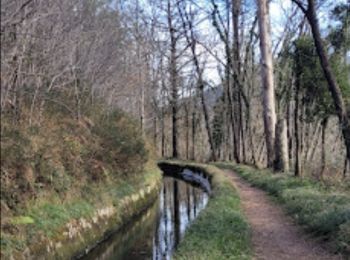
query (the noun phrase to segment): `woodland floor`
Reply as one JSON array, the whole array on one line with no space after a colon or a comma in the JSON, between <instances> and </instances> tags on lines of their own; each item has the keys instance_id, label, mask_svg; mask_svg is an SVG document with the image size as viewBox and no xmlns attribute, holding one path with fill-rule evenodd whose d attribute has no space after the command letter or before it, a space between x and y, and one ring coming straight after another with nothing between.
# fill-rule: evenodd
<instances>
[{"instance_id":1,"label":"woodland floor","mask_svg":"<svg viewBox=\"0 0 350 260\"><path fill-rule=\"evenodd\" d=\"M290 217L286 216L281 207L275 204L263 190L253 187L247 182L241 178L235 173L231 171L226 171L227 174L234 183L240 195L243 210L251 227L252 233L253 259L270 260L296 260L294 259L303 260L340 260L345 258L331 254L324 249L324 246L309 235L305 234L299 225L294 223Z\"/></svg>"}]
</instances>

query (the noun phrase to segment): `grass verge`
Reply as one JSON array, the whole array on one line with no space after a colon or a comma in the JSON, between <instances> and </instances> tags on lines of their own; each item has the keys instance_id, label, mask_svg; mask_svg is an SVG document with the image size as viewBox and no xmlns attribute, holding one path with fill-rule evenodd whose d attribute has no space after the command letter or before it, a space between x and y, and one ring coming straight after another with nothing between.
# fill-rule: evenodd
<instances>
[{"instance_id":1,"label":"grass verge","mask_svg":"<svg viewBox=\"0 0 350 260\"><path fill-rule=\"evenodd\" d=\"M287 213L290 215L309 232L322 239L328 242L332 250L336 252L341 252L350 257L350 194L346 192L339 192L327 189L319 183L306 179L297 178L288 174L275 174L268 170L259 170L252 167L240 165L235 165L231 163L215 163L217 167L233 170L249 182L258 187L268 192L277 199L277 201L283 205Z\"/></svg>"},{"instance_id":2,"label":"grass verge","mask_svg":"<svg viewBox=\"0 0 350 260\"><path fill-rule=\"evenodd\" d=\"M249 227L240 208L240 199L237 192L232 184L217 167L203 164L185 162L181 161L165 161L164 163L184 168L187 167L193 168L201 171L208 175L211 179L212 191L211 197L206 207L199 215L186 232L184 238L180 243L174 256L174 259L228 259L251 259L250 234Z\"/></svg>"}]
</instances>

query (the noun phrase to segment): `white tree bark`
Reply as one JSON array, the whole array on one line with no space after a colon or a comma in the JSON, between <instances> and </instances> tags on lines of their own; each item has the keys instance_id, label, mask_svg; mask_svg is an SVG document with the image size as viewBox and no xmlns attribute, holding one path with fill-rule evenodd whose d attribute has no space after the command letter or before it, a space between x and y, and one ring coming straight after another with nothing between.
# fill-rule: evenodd
<instances>
[{"instance_id":1,"label":"white tree bark","mask_svg":"<svg viewBox=\"0 0 350 260\"><path fill-rule=\"evenodd\" d=\"M271 38L269 16L267 0L257 0L258 8L259 32L260 40L261 62L262 88L262 98L264 114L264 122L265 134L267 150L267 157L268 167L272 167L274 160L274 151L275 129L276 122L275 101L274 81L273 74L273 64L271 48Z\"/></svg>"}]
</instances>

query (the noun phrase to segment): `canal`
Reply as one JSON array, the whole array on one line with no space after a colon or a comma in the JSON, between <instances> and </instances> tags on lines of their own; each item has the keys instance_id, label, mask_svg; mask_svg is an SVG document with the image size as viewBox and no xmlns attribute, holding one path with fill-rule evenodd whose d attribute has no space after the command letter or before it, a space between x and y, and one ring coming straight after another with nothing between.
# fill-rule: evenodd
<instances>
[{"instance_id":1,"label":"canal","mask_svg":"<svg viewBox=\"0 0 350 260\"><path fill-rule=\"evenodd\" d=\"M208 181L199 174L186 169L181 172L174 175L170 172L164 172L162 187L159 193L159 196L155 203L140 215L113 235L108 239L97 246L81 259L89 260L96 259L104 260L111 259L131 260L148 259L170 259L179 242L183 238L185 231L191 223L205 207L208 201L208 190L204 188L208 186ZM191 174L196 178L190 178L191 182L185 181ZM183 176L184 178L178 177Z\"/></svg>"}]
</instances>

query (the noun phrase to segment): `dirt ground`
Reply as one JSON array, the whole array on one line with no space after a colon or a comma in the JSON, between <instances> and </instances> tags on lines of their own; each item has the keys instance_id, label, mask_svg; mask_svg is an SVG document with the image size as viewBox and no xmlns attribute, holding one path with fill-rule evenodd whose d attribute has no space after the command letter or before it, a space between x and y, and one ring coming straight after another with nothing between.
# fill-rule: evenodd
<instances>
[{"instance_id":1,"label":"dirt ground","mask_svg":"<svg viewBox=\"0 0 350 260\"><path fill-rule=\"evenodd\" d=\"M336 260L346 259L341 256L336 256L326 251L322 245L313 238L301 230L300 226L297 226L290 217L286 216L282 209L272 201L265 192L252 186L241 178L235 173L231 171L225 171L234 183L240 195L243 209L252 230L252 239L254 254L254 259L269 260L318 260Z\"/></svg>"}]
</instances>

